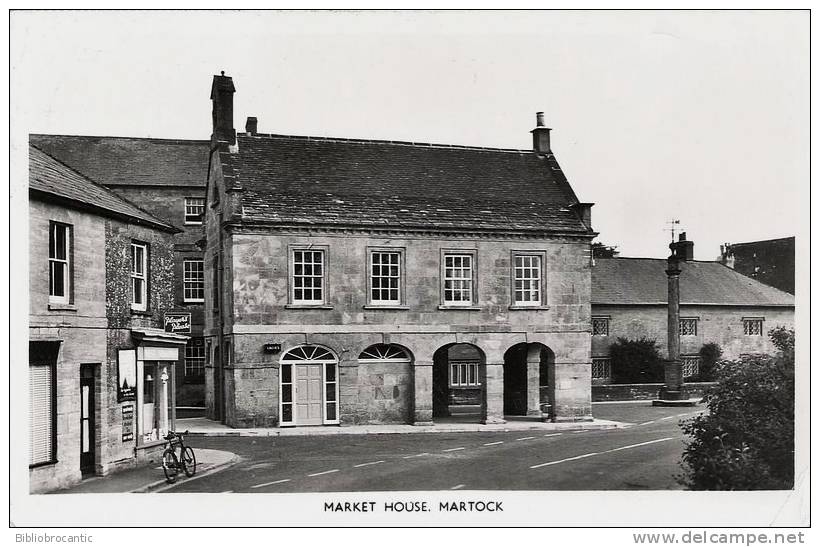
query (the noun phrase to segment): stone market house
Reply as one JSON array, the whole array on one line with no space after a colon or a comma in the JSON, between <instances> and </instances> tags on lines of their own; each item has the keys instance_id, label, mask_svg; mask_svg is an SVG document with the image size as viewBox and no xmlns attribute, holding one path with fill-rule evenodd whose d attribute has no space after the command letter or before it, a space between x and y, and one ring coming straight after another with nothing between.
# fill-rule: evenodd
<instances>
[{"instance_id":1,"label":"stone market house","mask_svg":"<svg viewBox=\"0 0 820 547\"><path fill-rule=\"evenodd\" d=\"M204 407L204 342L202 337L205 290L202 241L204 236L202 227L207 173L209 141L194 140L35 134L30 136L31 143L65 164L139 206L179 230L173 237L173 305L167 310L169 326L173 322L178 333L191 337L176 367L176 400L181 412L190 407Z\"/></svg>"},{"instance_id":2,"label":"stone market house","mask_svg":"<svg viewBox=\"0 0 820 547\"><path fill-rule=\"evenodd\" d=\"M69 486L88 476L103 475L156 457L165 431L174 427L174 366L188 338L163 331L163 314L173 307L173 251L170 240L177 230L38 149L29 146L29 262L30 280L29 391L30 491L36 493Z\"/></svg>"},{"instance_id":3,"label":"stone market house","mask_svg":"<svg viewBox=\"0 0 820 547\"><path fill-rule=\"evenodd\" d=\"M777 351L768 336L770 329L779 326L794 327L794 296L757 281L718 262L693 260L693 243L681 235L681 240L671 245L682 259L680 279L680 350L686 379L698 375L699 351L704 344L714 342L721 347L724 359L734 359L744 354ZM592 271L592 336L593 384L610 383L612 374L608 347L619 337L633 340L645 337L657 341L662 357L667 355L667 259L617 257L613 258L596 258Z\"/></svg>"},{"instance_id":4,"label":"stone market house","mask_svg":"<svg viewBox=\"0 0 820 547\"><path fill-rule=\"evenodd\" d=\"M508 413L561 421L590 420L590 243L595 234L590 225L590 204L580 203L550 149L549 132L539 115L531 151L400 142L258 134L255 118L249 118L244 135L233 128L233 81L224 75L214 77L211 94L214 124L206 209L206 395L208 416L234 427L384 423L427 424L453 411L462 402L476 407L475 421L501 423ZM541 406L539 384L546 402Z\"/></svg>"}]
</instances>

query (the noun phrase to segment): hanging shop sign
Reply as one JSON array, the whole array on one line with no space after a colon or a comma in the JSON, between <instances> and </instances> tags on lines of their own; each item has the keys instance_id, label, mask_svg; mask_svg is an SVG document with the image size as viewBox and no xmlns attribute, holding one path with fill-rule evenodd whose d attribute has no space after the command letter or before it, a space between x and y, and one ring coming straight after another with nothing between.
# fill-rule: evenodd
<instances>
[{"instance_id":1,"label":"hanging shop sign","mask_svg":"<svg viewBox=\"0 0 820 547\"><path fill-rule=\"evenodd\" d=\"M191 313L166 313L164 316L164 328L165 332L174 333L191 333Z\"/></svg>"},{"instance_id":2,"label":"hanging shop sign","mask_svg":"<svg viewBox=\"0 0 820 547\"><path fill-rule=\"evenodd\" d=\"M136 352L132 349L118 351L118 389L117 398L118 402L128 401L132 401L136 400L136 384L137 380L136 359Z\"/></svg>"},{"instance_id":3,"label":"hanging shop sign","mask_svg":"<svg viewBox=\"0 0 820 547\"><path fill-rule=\"evenodd\" d=\"M122 406L122 441L134 441L134 405L129 405Z\"/></svg>"}]
</instances>

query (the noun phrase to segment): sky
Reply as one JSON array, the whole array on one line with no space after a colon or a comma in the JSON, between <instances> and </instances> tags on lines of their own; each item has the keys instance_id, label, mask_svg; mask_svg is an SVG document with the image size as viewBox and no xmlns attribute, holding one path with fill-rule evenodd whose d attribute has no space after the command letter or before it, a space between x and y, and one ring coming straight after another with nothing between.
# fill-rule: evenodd
<instances>
[{"instance_id":1,"label":"sky","mask_svg":"<svg viewBox=\"0 0 820 547\"><path fill-rule=\"evenodd\" d=\"M617 246L622 256L666 257L671 237L668 222L675 218L695 243L695 259L715 260L723 244L806 234L809 211L809 12L615 12L512 11L506 12L40 12L13 12L11 19L11 149L24 150L28 133L208 139L211 132L209 91L212 76L224 70L235 81L235 127L242 132L246 116L257 116L262 133L400 140L509 148L530 149L536 111L543 111L552 133L552 148L581 201L593 202L593 226L604 243Z\"/></svg>"}]
</instances>

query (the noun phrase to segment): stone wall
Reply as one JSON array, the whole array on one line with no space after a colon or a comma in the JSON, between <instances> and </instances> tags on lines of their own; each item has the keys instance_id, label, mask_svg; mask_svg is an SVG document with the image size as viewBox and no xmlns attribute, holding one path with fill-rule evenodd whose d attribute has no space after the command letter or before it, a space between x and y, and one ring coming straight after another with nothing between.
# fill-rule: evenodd
<instances>
[{"instance_id":1,"label":"stone wall","mask_svg":"<svg viewBox=\"0 0 820 547\"><path fill-rule=\"evenodd\" d=\"M592 402L617 401L644 400L650 400L657 399L661 388L665 384L659 383L651 383L647 384L622 384L600 385L592 387ZM684 384L691 398L702 398L708 388L716 384L709 382L693 382Z\"/></svg>"}]
</instances>

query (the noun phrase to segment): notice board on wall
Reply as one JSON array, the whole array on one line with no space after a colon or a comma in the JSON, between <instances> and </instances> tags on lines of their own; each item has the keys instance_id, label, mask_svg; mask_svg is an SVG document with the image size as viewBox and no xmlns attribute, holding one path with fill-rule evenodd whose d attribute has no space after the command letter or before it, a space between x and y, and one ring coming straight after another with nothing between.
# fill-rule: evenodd
<instances>
[{"instance_id":1,"label":"notice board on wall","mask_svg":"<svg viewBox=\"0 0 820 547\"><path fill-rule=\"evenodd\" d=\"M132 401L136 400L137 375L136 364L136 353L134 349L118 350L118 391L117 398L118 402L128 401Z\"/></svg>"}]
</instances>

